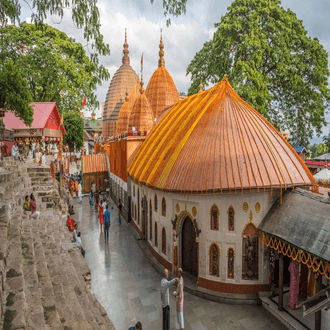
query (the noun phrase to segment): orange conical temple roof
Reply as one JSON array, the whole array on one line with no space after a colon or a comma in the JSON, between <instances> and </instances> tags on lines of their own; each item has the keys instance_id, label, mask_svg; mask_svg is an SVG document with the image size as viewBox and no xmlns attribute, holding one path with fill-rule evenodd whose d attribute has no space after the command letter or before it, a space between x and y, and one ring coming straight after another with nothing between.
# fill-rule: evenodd
<instances>
[{"instance_id":1,"label":"orange conical temple roof","mask_svg":"<svg viewBox=\"0 0 330 330\"><path fill-rule=\"evenodd\" d=\"M129 122L131 114L133 109L129 100L128 94L126 93L125 103L122 106L119 113L117 122L116 127L116 135L120 134L121 133L127 132L129 128Z\"/></svg>"},{"instance_id":2,"label":"orange conical temple roof","mask_svg":"<svg viewBox=\"0 0 330 330\"><path fill-rule=\"evenodd\" d=\"M176 103L164 116L150 133L134 158L128 169L129 174L133 180L157 189L186 193L187 192L243 191L244 189L279 188L316 184L315 180L302 160L278 131L259 113L237 95L226 78L212 88L198 93Z\"/></svg>"},{"instance_id":3,"label":"orange conical temple roof","mask_svg":"<svg viewBox=\"0 0 330 330\"><path fill-rule=\"evenodd\" d=\"M171 76L165 67L164 54L164 47L162 38L162 34L161 36L159 48L160 48L159 54L160 58L159 57L158 67L153 74L149 81L146 91L146 95L149 100L153 110L154 116L156 119L166 109L170 107L176 103L180 98L177 89Z\"/></svg>"}]
</instances>

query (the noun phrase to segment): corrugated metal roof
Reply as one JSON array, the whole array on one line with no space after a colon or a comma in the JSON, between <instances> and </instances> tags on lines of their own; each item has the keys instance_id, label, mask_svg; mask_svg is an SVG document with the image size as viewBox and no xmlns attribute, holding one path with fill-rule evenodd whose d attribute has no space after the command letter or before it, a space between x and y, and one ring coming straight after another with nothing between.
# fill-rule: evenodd
<instances>
[{"instance_id":1,"label":"corrugated metal roof","mask_svg":"<svg viewBox=\"0 0 330 330\"><path fill-rule=\"evenodd\" d=\"M106 154L104 153L100 153L98 154L88 155L84 155L83 162L83 173L85 174L90 173L103 172L107 172Z\"/></svg>"},{"instance_id":2,"label":"corrugated metal roof","mask_svg":"<svg viewBox=\"0 0 330 330\"><path fill-rule=\"evenodd\" d=\"M58 119L60 122L60 116L55 102L34 102L30 104L32 105L34 111L33 116L33 121L31 127L27 126L20 118L16 116L14 112L6 112L3 120L5 124L6 128L13 129L42 129L44 128L49 117L54 108ZM62 133L65 134L65 129Z\"/></svg>"},{"instance_id":3,"label":"corrugated metal roof","mask_svg":"<svg viewBox=\"0 0 330 330\"><path fill-rule=\"evenodd\" d=\"M237 95L226 78L213 87L177 102L156 125L152 130L129 166L128 173L136 181L157 189L185 193L194 192L237 191L245 189L273 188L277 187L286 188L292 186L317 184L307 167L301 158L279 132L259 113Z\"/></svg>"},{"instance_id":4,"label":"corrugated metal roof","mask_svg":"<svg viewBox=\"0 0 330 330\"><path fill-rule=\"evenodd\" d=\"M295 190L285 193L283 197L282 206L278 200L270 210L258 227L262 231L278 237L303 250L311 253L330 262L330 198L307 191L297 187Z\"/></svg>"}]
</instances>

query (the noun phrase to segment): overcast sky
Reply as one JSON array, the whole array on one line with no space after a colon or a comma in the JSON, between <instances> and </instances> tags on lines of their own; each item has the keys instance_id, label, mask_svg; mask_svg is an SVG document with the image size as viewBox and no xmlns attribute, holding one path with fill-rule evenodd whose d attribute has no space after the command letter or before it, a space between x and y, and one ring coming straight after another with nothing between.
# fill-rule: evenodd
<instances>
[{"instance_id":1,"label":"overcast sky","mask_svg":"<svg viewBox=\"0 0 330 330\"><path fill-rule=\"evenodd\" d=\"M211 0L205 1L187 0L187 14L177 18L173 18L170 27L166 27L166 19L163 14L162 0L155 0L152 6L149 0L98 0L101 19L101 31L104 36L105 42L109 44L111 52L110 56L100 58L101 63L108 69L112 78L115 72L121 64L124 39L124 32L126 27L128 32L129 53L132 67L136 72L140 72L140 62L142 51L144 55L144 76L145 86L158 64L160 29L163 28L163 36L165 56L165 65L172 77L179 91L186 92L190 85L190 77L186 75L186 68L195 55L202 47L204 43L212 38L214 31L214 23L219 22L232 2L231 0ZM317 37L328 52L330 51L330 40L329 36L330 26L330 0L283 0L282 4L285 9L289 8L296 13L298 18L303 20L304 26L310 37ZM75 28L70 18L70 12L68 9L61 24L53 24L59 20L55 18L46 20L49 24L65 32L71 37L84 44L82 31ZM97 96L100 103L104 101L111 80L102 83L97 90ZM22 21L30 16L28 7L22 7ZM100 108L97 112L98 117L101 113Z\"/></svg>"}]
</instances>

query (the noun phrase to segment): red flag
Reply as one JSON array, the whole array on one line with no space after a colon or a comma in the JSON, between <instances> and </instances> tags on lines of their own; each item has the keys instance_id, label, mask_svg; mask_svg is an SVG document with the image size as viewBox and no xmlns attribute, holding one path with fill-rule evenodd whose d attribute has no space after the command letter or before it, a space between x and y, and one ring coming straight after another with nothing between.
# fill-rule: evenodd
<instances>
[{"instance_id":1,"label":"red flag","mask_svg":"<svg viewBox=\"0 0 330 330\"><path fill-rule=\"evenodd\" d=\"M83 102L81 106L82 107L86 105L86 94Z\"/></svg>"},{"instance_id":2,"label":"red flag","mask_svg":"<svg viewBox=\"0 0 330 330\"><path fill-rule=\"evenodd\" d=\"M142 52L141 61L141 72L143 69L143 54Z\"/></svg>"}]
</instances>

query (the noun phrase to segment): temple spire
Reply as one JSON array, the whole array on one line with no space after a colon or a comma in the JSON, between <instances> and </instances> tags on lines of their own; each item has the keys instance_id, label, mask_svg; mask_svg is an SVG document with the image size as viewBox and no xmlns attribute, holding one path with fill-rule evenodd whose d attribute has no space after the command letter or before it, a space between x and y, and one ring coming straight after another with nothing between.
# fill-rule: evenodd
<instances>
[{"instance_id":1,"label":"temple spire","mask_svg":"<svg viewBox=\"0 0 330 330\"><path fill-rule=\"evenodd\" d=\"M160 48L159 55L158 67L163 67L165 66L164 55L164 46L162 36L162 28L161 30L161 34L159 48Z\"/></svg>"},{"instance_id":2,"label":"temple spire","mask_svg":"<svg viewBox=\"0 0 330 330\"><path fill-rule=\"evenodd\" d=\"M143 94L144 92L144 86L143 88L144 84L143 79L143 74L141 71L141 75L140 88L140 93Z\"/></svg>"},{"instance_id":3,"label":"temple spire","mask_svg":"<svg viewBox=\"0 0 330 330\"><path fill-rule=\"evenodd\" d=\"M127 30L125 27L125 42L123 46L124 48L123 53L124 55L122 59L122 63L124 64L128 64L128 65L130 64L130 60L128 56L129 52L128 47L129 47L127 41Z\"/></svg>"}]
</instances>

